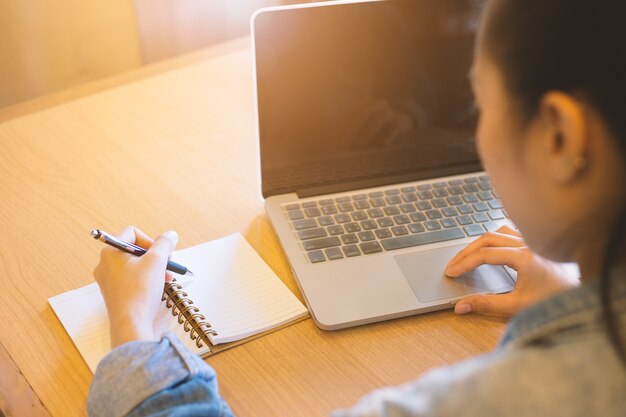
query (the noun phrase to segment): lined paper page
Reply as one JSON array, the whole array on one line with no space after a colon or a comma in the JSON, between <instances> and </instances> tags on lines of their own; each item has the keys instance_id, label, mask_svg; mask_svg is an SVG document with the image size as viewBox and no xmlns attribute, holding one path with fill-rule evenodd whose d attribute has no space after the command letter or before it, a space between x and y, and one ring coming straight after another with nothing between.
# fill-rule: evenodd
<instances>
[{"instance_id":1,"label":"lined paper page","mask_svg":"<svg viewBox=\"0 0 626 417\"><path fill-rule=\"evenodd\" d=\"M183 288L208 320L218 335L210 337L214 344L227 343L257 334L307 315L308 311L301 302L297 299L253 249L241 234L237 233L223 238L177 252L173 259L191 269L196 276L182 281Z\"/></svg>"},{"instance_id":2,"label":"lined paper page","mask_svg":"<svg viewBox=\"0 0 626 417\"><path fill-rule=\"evenodd\" d=\"M230 342L260 333L306 315L308 311L271 270L249 244L242 235L237 233L224 238L172 253L172 258L192 270L196 274L194 278L178 277L178 281L219 335L210 337L214 344ZM49 298L49 303L93 373L100 361L110 350L109 322L103 298L96 283ZM162 303L153 327L157 338L167 329L175 334L194 353L201 355L208 349L198 348L168 308Z\"/></svg>"},{"instance_id":3,"label":"lined paper page","mask_svg":"<svg viewBox=\"0 0 626 417\"><path fill-rule=\"evenodd\" d=\"M93 283L86 286L56 296L49 299L49 303L53 309L93 374L99 362L110 350L110 341L109 322L105 304L97 284ZM205 348L199 349L184 331L183 327L177 323L177 319L171 315L171 310L167 309L162 302L161 307L157 315L154 325L155 337L159 338L167 330L171 331L176 334L183 343L193 352L200 355L205 352Z\"/></svg>"}]
</instances>

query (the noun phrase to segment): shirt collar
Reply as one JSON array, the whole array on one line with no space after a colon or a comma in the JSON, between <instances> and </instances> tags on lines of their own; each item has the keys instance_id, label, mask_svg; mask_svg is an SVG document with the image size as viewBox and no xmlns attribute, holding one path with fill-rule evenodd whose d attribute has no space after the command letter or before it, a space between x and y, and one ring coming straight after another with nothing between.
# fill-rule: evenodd
<instances>
[{"instance_id":1,"label":"shirt collar","mask_svg":"<svg viewBox=\"0 0 626 417\"><path fill-rule=\"evenodd\" d=\"M529 343L551 334L568 329L596 324L603 322L602 305L599 296L599 280L595 279L583 283L578 287L556 295L544 301L538 303L522 311L511 319L499 344L499 350L512 343L516 345ZM616 315L626 314L626 274L613 274L612 287L613 309Z\"/></svg>"}]
</instances>

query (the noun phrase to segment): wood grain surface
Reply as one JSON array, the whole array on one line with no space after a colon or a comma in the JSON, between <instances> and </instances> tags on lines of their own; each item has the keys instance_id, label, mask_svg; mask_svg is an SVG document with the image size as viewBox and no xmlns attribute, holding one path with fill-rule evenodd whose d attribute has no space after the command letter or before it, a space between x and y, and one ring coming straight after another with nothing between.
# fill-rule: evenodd
<instances>
[{"instance_id":1,"label":"wood grain surface","mask_svg":"<svg viewBox=\"0 0 626 417\"><path fill-rule=\"evenodd\" d=\"M47 302L49 297L90 283L101 247L88 234L95 227L115 232L131 223L153 236L170 229L179 231L181 248L240 231L287 285L301 299L286 260L264 212L260 194L254 118L251 54L246 39L206 52L206 58L137 76L124 76L124 82L93 93L68 93L66 103L58 96L56 105L32 103L24 114L13 112L0 126L0 342L53 417L86 416L85 398L92 376ZM325 416L334 408L348 406L371 389L406 382L432 367L444 365L493 349L504 327L501 319L476 316L458 317L447 311L329 333L317 329L310 319L210 358L208 362L218 371L221 392L238 416Z\"/></svg>"}]
</instances>

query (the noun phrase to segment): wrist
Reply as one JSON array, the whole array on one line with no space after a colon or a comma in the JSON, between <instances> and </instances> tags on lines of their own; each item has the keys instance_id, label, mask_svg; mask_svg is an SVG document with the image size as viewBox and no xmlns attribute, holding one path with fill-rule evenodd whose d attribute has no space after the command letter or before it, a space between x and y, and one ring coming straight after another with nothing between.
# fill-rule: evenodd
<instances>
[{"instance_id":1,"label":"wrist","mask_svg":"<svg viewBox=\"0 0 626 417\"><path fill-rule=\"evenodd\" d=\"M155 340L152 323L151 321L142 319L138 317L121 317L119 318L111 318L110 325L111 347L112 349L123 344L133 341L153 341Z\"/></svg>"}]
</instances>

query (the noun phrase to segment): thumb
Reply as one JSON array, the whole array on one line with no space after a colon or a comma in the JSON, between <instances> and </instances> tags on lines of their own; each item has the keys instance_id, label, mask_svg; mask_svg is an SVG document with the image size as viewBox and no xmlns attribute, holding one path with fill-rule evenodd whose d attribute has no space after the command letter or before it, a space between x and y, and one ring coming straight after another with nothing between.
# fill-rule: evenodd
<instances>
[{"instance_id":1,"label":"thumb","mask_svg":"<svg viewBox=\"0 0 626 417\"><path fill-rule=\"evenodd\" d=\"M169 231L164 233L155 239L154 242L147 252L146 255L154 256L162 258L167 259L175 247L178 241L178 234L174 231Z\"/></svg>"},{"instance_id":2,"label":"thumb","mask_svg":"<svg viewBox=\"0 0 626 417\"><path fill-rule=\"evenodd\" d=\"M508 294L480 294L476 295L472 295L461 298L455 305L455 313L460 315L472 312L487 314L512 315L513 307L509 299Z\"/></svg>"}]
</instances>

